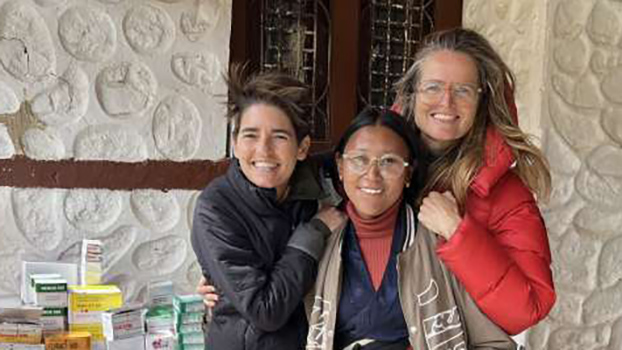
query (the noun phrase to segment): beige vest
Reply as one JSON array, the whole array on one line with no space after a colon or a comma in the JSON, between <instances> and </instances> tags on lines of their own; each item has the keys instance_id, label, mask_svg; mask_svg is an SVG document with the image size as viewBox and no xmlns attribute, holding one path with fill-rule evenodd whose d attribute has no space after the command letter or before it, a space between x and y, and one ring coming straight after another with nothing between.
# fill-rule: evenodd
<instances>
[{"instance_id":1,"label":"beige vest","mask_svg":"<svg viewBox=\"0 0 622 350\"><path fill-rule=\"evenodd\" d=\"M453 350L480 349L516 349L517 345L506 333L493 323L481 312L468 294L454 276L437 257L435 250L438 237L421 225L415 226L417 222L412 207L406 205L406 232L404 245L398 257L398 270L399 296L408 330L410 343L415 350L434 350L449 349ZM340 294L342 268L341 249L345 226L330 237L323 257L320 263L316 284L305 300L309 322L309 330L306 349L312 350L333 350L338 300Z\"/></svg>"}]
</instances>

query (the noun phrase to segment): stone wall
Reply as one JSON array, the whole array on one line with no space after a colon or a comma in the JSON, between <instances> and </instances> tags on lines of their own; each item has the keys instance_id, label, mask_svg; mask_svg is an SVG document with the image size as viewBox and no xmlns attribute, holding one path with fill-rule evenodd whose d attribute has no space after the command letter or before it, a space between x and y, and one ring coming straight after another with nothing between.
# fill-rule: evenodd
<instances>
[{"instance_id":1,"label":"stone wall","mask_svg":"<svg viewBox=\"0 0 622 350\"><path fill-rule=\"evenodd\" d=\"M552 168L554 191L551 201L543 209L551 244L558 301L547 319L528 333L529 349L622 349L622 182L622 2L611 0L497 0L493 1L467 0L465 4L465 23L486 35L499 49L518 77L518 90L520 122L525 129L539 136Z\"/></svg>"},{"instance_id":2,"label":"stone wall","mask_svg":"<svg viewBox=\"0 0 622 350\"><path fill-rule=\"evenodd\" d=\"M223 104L226 92L221 73L228 65L232 0L0 0L0 158L10 158L15 154L41 160L69 159L137 162L148 160L168 160L217 159L225 155L226 124ZM103 239L109 257L105 269L106 280L121 286L127 301L139 298L148 280L172 279L179 293L192 292L200 273L188 240L191 216L197 191L170 190L166 192L155 190L113 191L102 189L25 189L0 187L0 300L14 300L17 294L21 260L76 261L79 255L79 241L84 238Z\"/></svg>"}]
</instances>

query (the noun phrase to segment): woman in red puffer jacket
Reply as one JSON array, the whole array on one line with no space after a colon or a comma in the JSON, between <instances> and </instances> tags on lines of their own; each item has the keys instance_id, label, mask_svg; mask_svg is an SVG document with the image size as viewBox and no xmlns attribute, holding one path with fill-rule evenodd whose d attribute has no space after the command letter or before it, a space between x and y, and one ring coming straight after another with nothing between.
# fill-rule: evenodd
<instances>
[{"instance_id":1,"label":"woman in red puffer jacket","mask_svg":"<svg viewBox=\"0 0 622 350\"><path fill-rule=\"evenodd\" d=\"M516 334L537 323L548 314L556 299L550 266L551 258L546 229L534 196L539 200L547 199L550 192L551 178L545 158L518 126L513 94L513 76L506 64L482 36L468 29L454 29L429 35L416 55L414 64L398 84L398 99L394 108L415 122L430 153L428 173L418 218L426 227L444 238L437 248L437 254L463 284L482 311L509 334Z\"/></svg>"}]
</instances>

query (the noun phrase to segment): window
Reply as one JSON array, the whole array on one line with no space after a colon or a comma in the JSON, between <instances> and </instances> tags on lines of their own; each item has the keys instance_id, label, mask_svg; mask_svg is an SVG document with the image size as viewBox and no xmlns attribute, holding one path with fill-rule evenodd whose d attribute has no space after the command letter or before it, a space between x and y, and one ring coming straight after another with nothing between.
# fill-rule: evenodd
<instances>
[{"instance_id":1,"label":"window","mask_svg":"<svg viewBox=\"0 0 622 350\"><path fill-rule=\"evenodd\" d=\"M314 150L328 150L338 138L351 120L359 111L368 106L387 106L392 104L394 98L393 85L405 72L412 63L414 54L422 38L432 31L461 25L462 0L241 0L234 0L231 45L231 62L248 62L252 69L277 69L286 71L306 82L312 89L314 106L311 118Z\"/></svg>"}]
</instances>

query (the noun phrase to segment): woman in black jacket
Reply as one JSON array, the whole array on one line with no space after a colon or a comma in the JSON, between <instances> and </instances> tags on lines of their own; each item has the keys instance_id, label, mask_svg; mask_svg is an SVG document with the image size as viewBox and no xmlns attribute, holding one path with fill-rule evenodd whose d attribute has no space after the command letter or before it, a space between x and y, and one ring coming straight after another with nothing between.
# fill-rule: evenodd
<instances>
[{"instance_id":1,"label":"woman in black jacket","mask_svg":"<svg viewBox=\"0 0 622 350\"><path fill-rule=\"evenodd\" d=\"M206 349L253 349L288 350L303 348L307 333L307 326L302 299L314 283L326 236L345 221L345 215L333 208L317 210L321 190L316 178L317 171L304 162L310 145L309 126L303 118L308 91L302 83L284 74L268 73L244 78L241 69L233 68L227 80L230 96L227 116L233 120L233 148L235 158L225 175L213 181L202 193L197 202L191 236L192 245L205 276L219 291L220 301L213 311L213 317L206 336Z\"/></svg>"}]
</instances>

